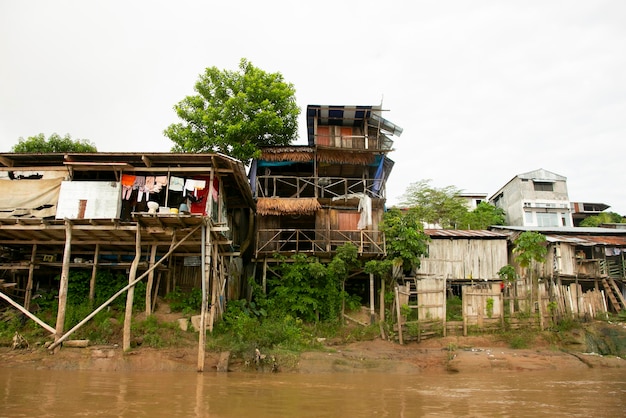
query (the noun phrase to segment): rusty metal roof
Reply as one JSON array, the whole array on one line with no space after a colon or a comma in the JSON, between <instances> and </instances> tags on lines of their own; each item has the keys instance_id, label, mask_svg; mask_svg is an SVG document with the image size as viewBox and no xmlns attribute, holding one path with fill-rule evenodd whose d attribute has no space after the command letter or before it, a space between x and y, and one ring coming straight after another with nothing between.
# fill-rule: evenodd
<instances>
[{"instance_id":1,"label":"rusty metal roof","mask_svg":"<svg viewBox=\"0 0 626 418\"><path fill-rule=\"evenodd\" d=\"M437 229L425 229L424 233L432 238L453 238L466 239L470 238L479 239L505 239L509 236L504 233L491 231L487 230L459 230Z\"/></svg>"},{"instance_id":2,"label":"rusty metal roof","mask_svg":"<svg viewBox=\"0 0 626 418\"><path fill-rule=\"evenodd\" d=\"M591 235L565 235L547 234L546 238L548 242L564 242L577 245L586 246L596 246L596 245L617 247L618 246L626 246L626 236Z\"/></svg>"}]
</instances>

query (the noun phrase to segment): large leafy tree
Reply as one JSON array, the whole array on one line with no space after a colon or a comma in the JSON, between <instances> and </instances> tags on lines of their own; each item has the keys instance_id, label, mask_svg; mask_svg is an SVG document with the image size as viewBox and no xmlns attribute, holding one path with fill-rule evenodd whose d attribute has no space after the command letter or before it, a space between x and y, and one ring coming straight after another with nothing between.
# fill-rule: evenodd
<instances>
[{"instance_id":1,"label":"large leafy tree","mask_svg":"<svg viewBox=\"0 0 626 418\"><path fill-rule=\"evenodd\" d=\"M468 211L466 203L459 195L460 190L454 186L448 186L441 188L434 187L430 185L431 180L421 180L409 185L403 197L401 205L411 207L413 212L418 216L421 221L431 224L437 224L444 228L456 228L460 227L461 221Z\"/></svg>"},{"instance_id":2,"label":"large leafy tree","mask_svg":"<svg viewBox=\"0 0 626 418\"><path fill-rule=\"evenodd\" d=\"M174 108L181 122L170 125L164 132L175 144L172 150L180 152L221 152L232 156L245 162L259 155L259 146L286 145L297 138L297 120L300 110L296 105L294 85L285 82L281 73L268 73L254 66L245 59L241 59L238 71L221 70L215 67L207 68L195 85L196 94L183 99Z\"/></svg>"},{"instance_id":3,"label":"large leafy tree","mask_svg":"<svg viewBox=\"0 0 626 418\"><path fill-rule=\"evenodd\" d=\"M19 153L54 153L73 152L84 153L97 152L96 146L88 140L84 139L72 139L68 133L63 137L55 133L46 139L44 133L37 134L39 135L29 137L25 139L20 137L17 144L12 147L12 152Z\"/></svg>"}]
</instances>

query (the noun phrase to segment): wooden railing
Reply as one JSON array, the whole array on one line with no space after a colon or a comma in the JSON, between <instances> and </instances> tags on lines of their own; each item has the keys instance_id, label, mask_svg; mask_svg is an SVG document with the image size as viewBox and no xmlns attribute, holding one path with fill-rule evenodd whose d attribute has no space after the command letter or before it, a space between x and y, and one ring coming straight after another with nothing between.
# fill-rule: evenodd
<instances>
[{"instance_id":1,"label":"wooden railing","mask_svg":"<svg viewBox=\"0 0 626 418\"><path fill-rule=\"evenodd\" d=\"M382 255L386 253L384 236L383 232L379 231L355 230L356 231L337 230L331 231L299 229L259 229L257 233L257 246L256 251L257 255L293 253L330 254L335 252L338 247L350 242L356 246L359 254L364 255Z\"/></svg>"},{"instance_id":2,"label":"wooden railing","mask_svg":"<svg viewBox=\"0 0 626 418\"><path fill-rule=\"evenodd\" d=\"M315 144L318 145L333 148L364 150L391 150L393 146L393 141L389 138L381 134L379 137L373 136L368 137L360 135L345 135L341 136L337 135L319 135L315 135Z\"/></svg>"},{"instance_id":3,"label":"wooden railing","mask_svg":"<svg viewBox=\"0 0 626 418\"><path fill-rule=\"evenodd\" d=\"M332 198L351 194L364 193L373 198L385 198L384 180L346 178L324 177L307 177L285 176L271 176L258 176L256 183L256 196L261 197L304 198Z\"/></svg>"}]
</instances>

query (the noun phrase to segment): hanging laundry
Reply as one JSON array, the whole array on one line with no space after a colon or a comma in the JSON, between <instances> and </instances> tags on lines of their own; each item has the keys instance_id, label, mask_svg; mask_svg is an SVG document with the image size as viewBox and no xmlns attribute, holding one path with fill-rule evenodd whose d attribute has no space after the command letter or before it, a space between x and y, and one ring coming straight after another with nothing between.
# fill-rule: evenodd
<instances>
[{"instance_id":1,"label":"hanging laundry","mask_svg":"<svg viewBox=\"0 0 626 418\"><path fill-rule=\"evenodd\" d=\"M125 200L130 200L130 198L132 193L134 182L135 184L136 177L135 175L127 174L122 174L121 182L122 186L122 198Z\"/></svg>"},{"instance_id":2,"label":"hanging laundry","mask_svg":"<svg viewBox=\"0 0 626 418\"><path fill-rule=\"evenodd\" d=\"M171 176L170 179L169 187L170 191L183 191L184 187L185 179L183 178L178 177L174 176Z\"/></svg>"},{"instance_id":3,"label":"hanging laundry","mask_svg":"<svg viewBox=\"0 0 626 418\"><path fill-rule=\"evenodd\" d=\"M159 193L163 187L167 185L167 176L156 176L155 179L155 183L154 190L152 190L156 193Z\"/></svg>"}]
</instances>

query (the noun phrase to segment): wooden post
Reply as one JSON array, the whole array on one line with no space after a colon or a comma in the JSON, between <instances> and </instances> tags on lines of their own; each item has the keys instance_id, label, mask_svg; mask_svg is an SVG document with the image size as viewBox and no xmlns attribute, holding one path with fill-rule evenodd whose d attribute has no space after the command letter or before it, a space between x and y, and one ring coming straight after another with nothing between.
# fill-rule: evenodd
<instances>
[{"instance_id":1,"label":"wooden post","mask_svg":"<svg viewBox=\"0 0 626 418\"><path fill-rule=\"evenodd\" d=\"M145 304L145 310L146 316L152 315L152 290L154 282L154 269L152 269L148 275L147 283L146 287ZM156 257L157 249L157 245L151 245L151 252L149 264L150 267L154 266Z\"/></svg>"},{"instance_id":2,"label":"wooden post","mask_svg":"<svg viewBox=\"0 0 626 418\"><path fill-rule=\"evenodd\" d=\"M369 273L370 289L370 325L375 323L375 302L374 281L374 277L373 273Z\"/></svg>"},{"instance_id":3,"label":"wooden post","mask_svg":"<svg viewBox=\"0 0 626 418\"><path fill-rule=\"evenodd\" d=\"M67 294L71 254L72 228L72 224L69 220L65 220L65 233L66 237L63 258L62 270L60 279L58 299L58 308L55 332L55 341L56 343L63 334L67 300Z\"/></svg>"},{"instance_id":4,"label":"wooden post","mask_svg":"<svg viewBox=\"0 0 626 418\"><path fill-rule=\"evenodd\" d=\"M211 306L209 318L209 330L212 334L214 322L217 315L218 304L219 302L218 298L219 298L218 292L219 286L218 287L219 281L217 267L217 260L218 244L214 243L211 247L211 254L209 255L212 259L211 284Z\"/></svg>"},{"instance_id":5,"label":"wooden post","mask_svg":"<svg viewBox=\"0 0 626 418\"><path fill-rule=\"evenodd\" d=\"M447 334L447 291L446 293L447 287L447 280L445 276L443 278L443 290L442 288L443 295L442 293L443 304L442 308L443 312L443 316L442 320L443 324L443 336L444 338Z\"/></svg>"},{"instance_id":6,"label":"wooden post","mask_svg":"<svg viewBox=\"0 0 626 418\"><path fill-rule=\"evenodd\" d=\"M403 344L402 326L401 311L399 299L399 292L397 284L396 285L394 289L396 304L397 321L398 325L398 330L399 344Z\"/></svg>"},{"instance_id":7,"label":"wooden post","mask_svg":"<svg viewBox=\"0 0 626 418\"><path fill-rule=\"evenodd\" d=\"M131 337L131 330L132 312L134 297L134 285L131 285L128 289L127 294L123 333L123 351L128 351L131 347L130 341ZM130 267L129 280L129 285L134 282L137 274L137 271L141 255L141 238L140 227L137 225L135 244L135 257Z\"/></svg>"},{"instance_id":8,"label":"wooden post","mask_svg":"<svg viewBox=\"0 0 626 418\"><path fill-rule=\"evenodd\" d=\"M37 248L37 244L34 244L32 248L31 257L29 265L29 271L24 302L24 308L28 311L30 308L30 304L32 296L33 283L34 279L34 272L36 257Z\"/></svg>"},{"instance_id":9,"label":"wooden post","mask_svg":"<svg viewBox=\"0 0 626 418\"><path fill-rule=\"evenodd\" d=\"M267 294L267 260L268 259L264 258L263 263L262 282L262 289L264 294Z\"/></svg>"},{"instance_id":10,"label":"wooden post","mask_svg":"<svg viewBox=\"0 0 626 418\"><path fill-rule=\"evenodd\" d=\"M381 281L379 297L379 304L380 304L379 308L379 312L380 322L384 322L385 320L385 305L384 300L385 284L384 279L385 278L381 277Z\"/></svg>"},{"instance_id":11,"label":"wooden post","mask_svg":"<svg viewBox=\"0 0 626 418\"><path fill-rule=\"evenodd\" d=\"M93 262L92 268L92 272L90 281L89 300L92 304L95 298L95 290L96 282L97 270L99 255L100 245L96 244Z\"/></svg>"},{"instance_id":12,"label":"wooden post","mask_svg":"<svg viewBox=\"0 0 626 418\"><path fill-rule=\"evenodd\" d=\"M198 353L197 370L200 372L204 372L206 336L206 321L208 297L208 279L210 262L210 258L207 260L207 241L210 241L210 233L205 222L202 226L201 251L201 281L202 299L200 323L199 338Z\"/></svg>"}]
</instances>

